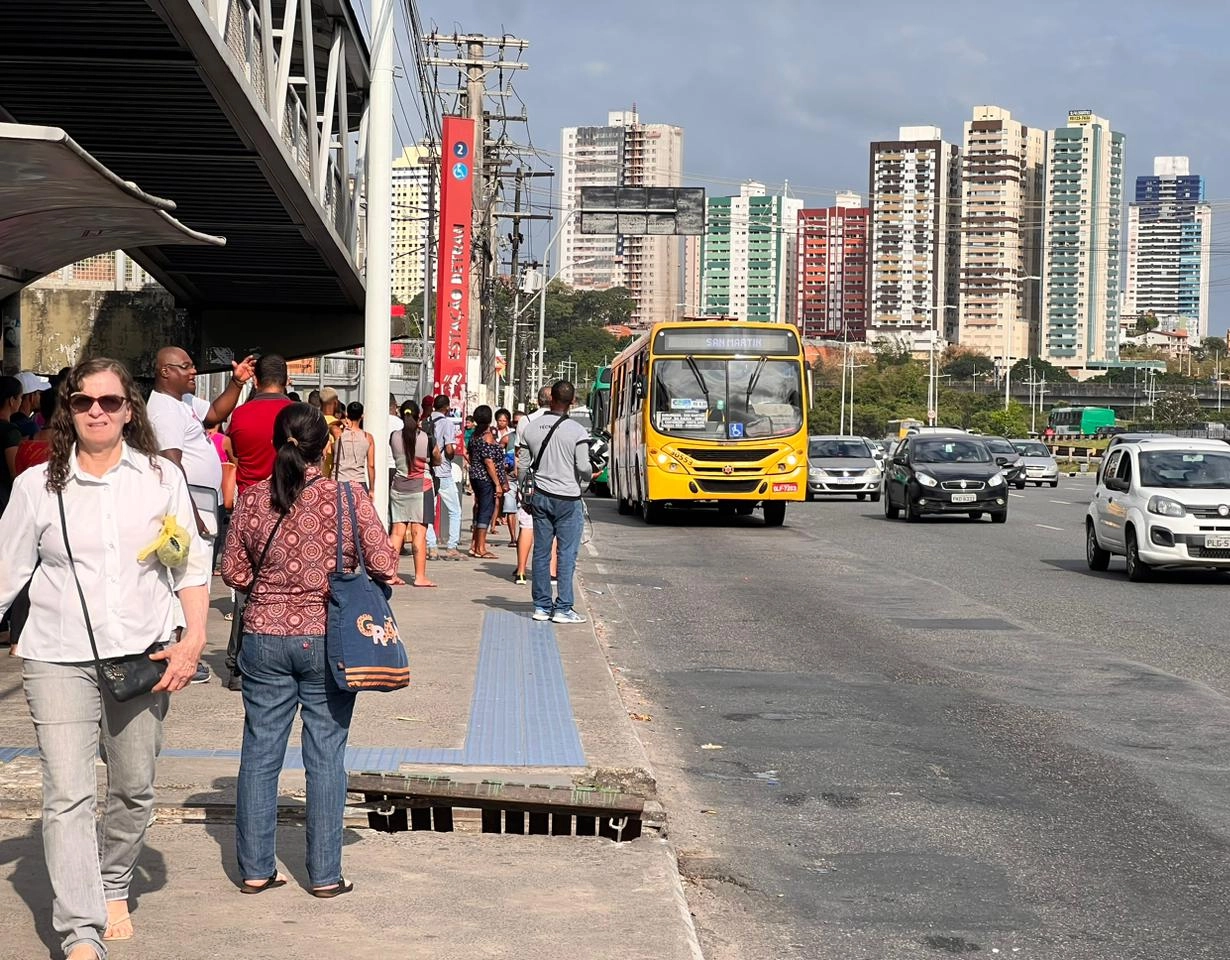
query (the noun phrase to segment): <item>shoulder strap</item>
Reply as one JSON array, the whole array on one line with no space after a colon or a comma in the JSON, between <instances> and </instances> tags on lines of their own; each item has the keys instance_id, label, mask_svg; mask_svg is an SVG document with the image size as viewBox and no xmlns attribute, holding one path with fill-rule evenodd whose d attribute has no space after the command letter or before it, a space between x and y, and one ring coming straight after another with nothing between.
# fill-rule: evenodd
<instances>
[{"instance_id":1,"label":"shoulder strap","mask_svg":"<svg viewBox=\"0 0 1230 960\"><path fill-rule=\"evenodd\" d=\"M57 497L62 534L71 572L73 576L81 605L87 633L90 643L96 669L101 670L101 663L86 599L75 568L75 562L72 552L68 532L62 490L57 490Z\"/></svg>"},{"instance_id":2,"label":"shoulder strap","mask_svg":"<svg viewBox=\"0 0 1230 960\"><path fill-rule=\"evenodd\" d=\"M338 483L336 573L344 572L344 564L343 549L344 533L342 503L344 494L350 519L352 535L355 547L357 562L355 572L362 569L366 572L366 567L358 524L356 511L350 482Z\"/></svg>"},{"instance_id":3,"label":"shoulder strap","mask_svg":"<svg viewBox=\"0 0 1230 960\"><path fill-rule=\"evenodd\" d=\"M565 415L559 415L556 423L549 429L537 454L534 459L530 469L536 473L538 469L543 456L552 436L556 430L565 420L570 419Z\"/></svg>"}]
</instances>

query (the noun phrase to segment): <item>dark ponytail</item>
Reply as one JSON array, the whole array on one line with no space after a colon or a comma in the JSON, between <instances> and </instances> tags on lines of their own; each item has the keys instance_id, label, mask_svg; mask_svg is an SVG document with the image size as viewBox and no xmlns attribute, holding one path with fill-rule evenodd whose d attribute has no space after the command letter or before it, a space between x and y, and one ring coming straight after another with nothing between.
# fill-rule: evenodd
<instances>
[{"instance_id":1,"label":"dark ponytail","mask_svg":"<svg viewBox=\"0 0 1230 960\"><path fill-rule=\"evenodd\" d=\"M319 409L304 403L293 403L281 409L275 420L273 438L276 453L271 479L271 501L274 509L283 514L288 513L305 484L307 468L319 465L329 440L329 430L323 415Z\"/></svg>"},{"instance_id":2,"label":"dark ponytail","mask_svg":"<svg viewBox=\"0 0 1230 960\"><path fill-rule=\"evenodd\" d=\"M402 437L407 463L407 472L413 471L413 467L417 442L417 437L420 427L419 417L420 411L416 401L407 398L400 406L400 412L403 422Z\"/></svg>"}]
</instances>

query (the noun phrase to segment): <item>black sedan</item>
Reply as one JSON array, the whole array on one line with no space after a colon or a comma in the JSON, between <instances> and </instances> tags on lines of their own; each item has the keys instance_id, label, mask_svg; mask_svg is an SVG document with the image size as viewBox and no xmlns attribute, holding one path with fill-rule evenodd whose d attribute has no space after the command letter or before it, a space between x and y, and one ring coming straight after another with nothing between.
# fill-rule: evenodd
<instances>
[{"instance_id":1,"label":"black sedan","mask_svg":"<svg viewBox=\"0 0 1230 960\"><path fill-rule=\"evenodd\" d=\"M1008 506L1008 485L1001 468L985 443L977 437L958 435L913 435L901 441L885 470L883 498L885 517L895 519L902 510L907 521L915 521L925 514L965 513L972 519L980 519L986 512L996 524L1006 522Z\"/></svg>"}]
</instances>

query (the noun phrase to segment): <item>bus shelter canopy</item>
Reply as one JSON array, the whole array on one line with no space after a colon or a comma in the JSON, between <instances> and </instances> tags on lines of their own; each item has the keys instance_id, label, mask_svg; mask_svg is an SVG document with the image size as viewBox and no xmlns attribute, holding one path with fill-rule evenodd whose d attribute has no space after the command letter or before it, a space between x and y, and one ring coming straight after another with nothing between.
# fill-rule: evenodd
<instances>
[{"instance_id":1,"label":"bus shelter canopy","mask_svg":"<svg viewBox=\"0 0 1230 960\"><path fill-rule=\"evenodd\" d=\"M119 177L75 143L61 128L0 123L0 299L10 295L37 279L78 260L116 250L167 244L224 245L225 239L192 230L173 217L174 202L145 193L135 184Z\"/></svg>"}]
</instances>

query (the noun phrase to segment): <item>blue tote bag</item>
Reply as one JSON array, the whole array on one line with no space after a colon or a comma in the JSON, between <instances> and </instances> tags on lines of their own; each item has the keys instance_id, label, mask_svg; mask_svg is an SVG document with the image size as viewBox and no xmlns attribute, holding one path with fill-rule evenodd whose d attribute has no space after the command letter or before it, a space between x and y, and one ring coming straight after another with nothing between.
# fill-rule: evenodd
<instances>
[{"instance_id":1,"label":"blue tote bag","mask_svg":"<svg viewBox=\"0 0 1230 960\"><path fill-rule=\"evenodd\" d=\"M336 682L342 689L354 691L371 690L385 693L409 686L408 658L389 604L390 588L371 579L366 568L352 491L349 483L338 483L336 571L329 575L330 592L326 633L326 651ZM344 534L342 504L344 494L356 550L357 564L353 573L344 572L343 547Z\"/></svg>"}]
</instances>

